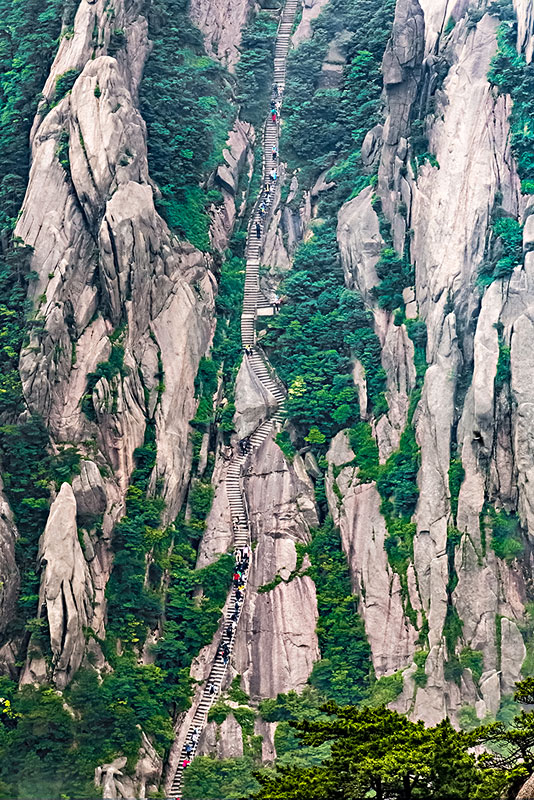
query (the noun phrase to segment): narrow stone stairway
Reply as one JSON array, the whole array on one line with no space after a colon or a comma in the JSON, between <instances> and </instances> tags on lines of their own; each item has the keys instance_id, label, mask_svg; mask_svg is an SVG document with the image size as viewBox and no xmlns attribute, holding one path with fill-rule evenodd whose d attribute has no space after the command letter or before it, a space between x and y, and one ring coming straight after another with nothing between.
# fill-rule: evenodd
<instances>
[{"instance_id":1,"label":"narrow stone stairway","mask_svg":"<svg viewBox=\"0 0 534 800\"><path fill-rule=\"evenodd\" d=\"M241 326L242 345L251 367L261 383L276 398L278 405L276 412L258 427L243 444L242 451L234 456L226 475L226 489L231 511L236 565L242 563L245 552L251 556L251 539L250 524L242 482L242 467L249 457L271 434L275 425L282 420L285 395L283 389L256 343L255 332L259 290L259 267L265 227L279 178L268 194L262 189L249 222L246 250L246 271ZM247 587L249 566L243 569L241 598L237 596L237 587L233 586L226 603L222 627L217 634L226 646L226 653L219 646L208 677L203 687L185 738L168 795L169 800L180 800L183 782L184 764L193 759L196 753L200 736L207 722L209 710L218 697L235 642L235 634L243 606ZM278 89L279 109L285 84L286 65L295 15L301 0L286 0L276 37L273 80ZM279 113L275 122L270 113L264 128L263 147L263 188L268 180L273 166L279 175L278 160L273 159L273 145L278 150L279 128ZM256 234L260 225L260 237Z\"/></svg>"}]
</instances>

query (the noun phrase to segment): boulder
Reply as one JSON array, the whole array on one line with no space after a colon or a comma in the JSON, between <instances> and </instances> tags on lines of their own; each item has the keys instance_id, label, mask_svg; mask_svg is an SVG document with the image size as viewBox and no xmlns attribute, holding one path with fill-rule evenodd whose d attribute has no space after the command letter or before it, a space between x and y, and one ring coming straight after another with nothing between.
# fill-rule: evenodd
<instances>
[{"instance_id":1,"label":"boulder","mask_svg":"<svg viewBox=\"0 0 534 800\"><path fill-rule=\"evenodd\" d=\"M80 474L75 477L72 483L72 487L76 501L77 511L78 516L81 521L91 521L91 519L104 513L107 503L107 497L104 482L98 467L93 461L87 460L82 460L80 467Z\"/></svg>"}]
</instances>

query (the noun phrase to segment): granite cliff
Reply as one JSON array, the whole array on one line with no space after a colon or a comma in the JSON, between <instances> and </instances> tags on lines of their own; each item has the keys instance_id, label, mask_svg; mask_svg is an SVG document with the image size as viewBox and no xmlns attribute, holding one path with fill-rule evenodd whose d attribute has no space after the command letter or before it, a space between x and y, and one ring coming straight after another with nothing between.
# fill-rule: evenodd
<instances>
[{"instance_id":1,"label":"granite cliff","mask_svg":"<svg viewBox=\"0 0 534 800\"><path fill-rule=\"evenodd\" d=\"M527 75L534 48L534 17L530 2L407 0L378 3L370 21L347 0L305 0L293 32L282 127L279 183L265 228L260 271L261 304L282 298L280 317L259 317L258 338L288 391L287 422L249 461L243 483L254 542L248 588L222 699L201 737L200 751L234 765L270 762L295 750L271 701L296 692L315 709L322 695L352 702L375 694L403 713L432 725L448 715L457 726L499 717L510 704L515 682L533 671L532 530L534 523L532 415L534 264L533 183L517 132L520 99L502 78L501 60L519 53L515 76ZM60 6L58 46L34 104L26 191L12 231L15 247L28 247L26 328L16 355L21 398L3 419L0 549L0 668L12 686L62 690L73 717L82 719L83 680L105 688L108 712L120 702L131 710L132 750L125 749L119 722L91 767L106 797L143 797L162 786L190 718L195 681L206 679L217 648L218 622L228 589L232 523L225 483L231 452L271 414L277 403L240 357L238 335L247 216L258 189L258 97L269 98L273 38L281 4L195 0L177 9L186 31L177 85L193 67L220 88L200 103L213 144L196 173L187 173L195 150L168 127L174 108L153 119L144 82L169 22L165 5L129 0L85 0ZM317 290L320 304L344 315L337 342L325 340L319 323L308 330L297 308L313 295L311 262L329 248L335 250L331 282ZM55 468L23 480L11 463L13 426L37 425L43 458ZM291 362L313 339L323 371L319 390L310 371L293 374ZM161 186L160 142L173 142L172 162L184 164L182 177ZM332 605L345 603L352 621L328 627ZM351 662L338 646L342 634L360 648ZM331 564L341 565L343 592L332 593ZM145 691L155 710L139 712L134 699ZM29 506L41 516L34 532L23 513ZM339 384L324 366L338 358ZM260 53L247 62L242 37ZM32 480L41 492L19 503ZM197 108L186 92L182 114ZM182 647L182 625L194 631ZM331 398L317 393L332 384Z\"/></svg>"}]
</instances>

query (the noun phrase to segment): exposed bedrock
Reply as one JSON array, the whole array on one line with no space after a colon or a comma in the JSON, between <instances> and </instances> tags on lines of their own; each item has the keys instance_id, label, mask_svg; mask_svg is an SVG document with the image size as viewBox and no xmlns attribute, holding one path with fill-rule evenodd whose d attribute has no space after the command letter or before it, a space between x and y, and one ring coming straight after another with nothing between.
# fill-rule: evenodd
<instances>
[{"instance_id":1,"label":"exposed bedrock","mask_svg":"<svg viewBox=\"0 0 534 800\"><path fill-rule=\"evenodd\" d=\"M268 439L255 454L246 471L245 484L254 546L249 587L239 625L233 661L234 669L243 676L243 687L252 698L273 697L278 693L301 688L305 685L314 663L319 656L316 632L317 614L315 587L310 577L291 577L298 566L295 543L308 541L309 527L317 524L312 485L299 456L289 465L274 440ZM282 581L274 588L258 594L255 590L274 581L278 575Z\"/></svg>"},{"instance_id":2,"label":"exposed bedrock","mask_svg":"<svg viewBox=\"0 0 534 800\"><path fill-rule=\"evenodd\" d=\"M64 483L51 506L46 526L40 540L38 557L41 570L41 584L39 598L39 616L44 616L48 622L52 655L52 674L55 684L61 689L65 687L81 664L85 649L85 630L91 625L93 590L89 569L78 536L76 513L76 501L71 485ZM40 672L45 668L42 656L33 657L31 643L28 660L21 679L22 684L41 678Z\"/></svg>"},{"instance_id":3,"label":"exposed bedrock","mask_svg":"<svg viewBox=\"0 0 534 800\"><path fill-rule=\"evenodd\" d=\"M193 22L204 34L207 51L230 68L234 67L239 57L239 46L241 38L241 32L254 5L252 0L191 0L189 13Z\"/></svg>"},{"instance_id":4,"label":"exposed bedrock","mask_svg":"<svg viewBox=\"0 0 534 800\"><path fill-rule=\"evenodd\" d=\"M405 29L400 24L408 6L397 4L396 30L384 58L389 119L384 128L367 138L364 150L371 160L383 140L378 194L398 248L403 248L404 223L398 223L398 203L405 203L404 217L414 229L409 252L415 267L415 286L405 292L407 318L419 317L427 324L427 367L421 396L413 420L420 449L419 499L415 515L414 563L408 569L408 594L413 609L428 620L427 686L417 689L408 669L399 708L432 723L465 705L473 705L480 717L497 707L519 677L525 651L520 629L527 589L521 565L503 562L481 538L480 517L486 499L512 512L517 508L526 531L533 530L531 426L533 402L532 375L532 253L528 252L534 229L527 221L524 234L526 257L507 282L495 281L482 292L476 283L496 202L501 214L522 218L525 206L509 147L509 98L494 94L486 78L496 47L497 19L485 15L474 27L460 18L446 44L449 70L436 97L433 113L426 121L430 152L436 157L434 167L428 160L410 169L407 116L415 95L419 65L433 47L452 10L446 2L422 0L424 27L418 9ZM378 674L410 666L418 635L403 613L403 600L382 550L386 530L374 484L360 485L345 434L338 434L330 449L329 506L340 526L355 588L361 592L361 606ZM372 424L382 461L398 446L400 434L406 424L409 397L414 387L413 348L403 325L394 326L386 313L376 308L371 289L377 282L375 266L383 246L369 188L342 207L338 224L338 240L347 286L358 289L372 310L387 377L389 412ZM477 686L466 671L458 686L445 680L443 669L446 659L443 632L450 596L451 565L447 555L447 539L454 524L463 535L452 565L458 580L451 601L464 625L456 650L468 647L483 652L485 674ZM493 389L502 344L510 347L511 402ZM456 522L451 516L449 471L451 456L461 458L465 473L460 492ZM357 364L354 372L361 399L366 379ZM370 623L376 604L378 622ZM366 570L366 563L383 567Z\"/></svg>"}]
</instances>

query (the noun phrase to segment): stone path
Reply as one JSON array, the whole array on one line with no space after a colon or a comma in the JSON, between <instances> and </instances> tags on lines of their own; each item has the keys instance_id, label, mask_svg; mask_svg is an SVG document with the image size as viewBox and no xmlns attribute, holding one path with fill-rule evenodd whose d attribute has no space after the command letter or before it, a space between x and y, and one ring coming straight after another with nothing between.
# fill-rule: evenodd
<instances>
[{"instance_id":1,"label":"stone path","mask_svg":"<svg viewBox=\"0 0 534 800\"><path fill-rule=\"evenodd\" d=\"M244 451L234 457L227 472L226 487L232 518L236 564L240 561L243 548L250 550L251 539L250 524L242 482L242 468L245 462L272 432L274 427L283 417L284 393L279 383L271 372L263 355L256 345L255 332L259 290L259 275L260 255L263 242L264 224L275 193L274 186L268 197L263 191L258 199L249 224L246 251L246 272L241 327L242 344L252 369L262 384L278 401L277 411L248 437ZM236 587L233 587L225 606L226 612L222 624L221 642L227 642L228 656L224 659L219 646L208 678L200 692L200 697L186 734L168 795L169 800L180 800L185 760L192 760L196 753L199 737L207 722L209 710L219 695L235 640L235 633L244 602L244 597L236 602ZM286 64L295 16L300 0L286 0L279 27L275 46L274 81L278 88L278 97L281 102L285 82ZM279 120L273 122L270 114L265 125L263 145L263 187L274 165L278 173L278 161L273 161L272 150L275 145L278 153ZM246 593L248 569L244 572L243 581ZM260 210L263 201L268 211L262 216ZM258 223L261 227L261 236L257 237L256 228ZM225 633L231 627L231 636Z\"/></svg>"}]
</instances>

